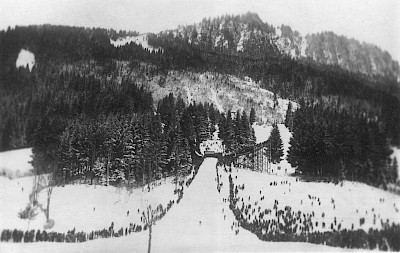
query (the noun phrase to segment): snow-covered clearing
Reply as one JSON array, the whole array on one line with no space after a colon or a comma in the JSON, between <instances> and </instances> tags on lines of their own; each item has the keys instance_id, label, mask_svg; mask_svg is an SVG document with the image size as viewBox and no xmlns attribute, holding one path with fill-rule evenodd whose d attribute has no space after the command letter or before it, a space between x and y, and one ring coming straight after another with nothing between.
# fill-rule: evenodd
<instances>
[{"instance_id":1,"label":"snow-covered clearing","mask_svg":"<svg viewBox=\"0 0 400 253\"><path fill-rule=\"evenodd\" d=\"M244 205L251 204L251 208L272 209L275 200L278 200L278 210L283 208L289 205L296 214L299 210L304 214L310 214L314 213L312 220L314 224L314 231L330 231L332 222L336 230L340 224L341 229L358 229L360 228L366 231L370 228L381 228L381 221L399 224L400 220L399 206L400 204L400 196L360 183L345 181L343 185L330 183L312 182L297 181L295 177L264 174L247 170L235 170L234 168L232 177L235 185L245 185L245 189L239 192L239 197L244 199ZM264 219L275 219L275 215L273 211L272 214L265 216ZM360 218L365 218L365 223L360 225ZM250 218L251 221L258 213L257 212ZM264 200L260 200L262 196L266 196ZM325 228L321 227L323 222L325 223ZM278 185L271 185L274 181ZM238 206L243 205L240 200ZM318 222L318 227L315 223Z\"/></svg>"},{"instance_id":2,"label":"snow-covered clearing","mask_svg":"<svg viewBox=\"0 0 400 253\"><path fill-rule=\"evenodd\" d=\"M2 176L10 178L22 177L23 176L32 175L33 169L32 164L28 162L31 161L32 149L29 148L22 149L0 152L0 177Z\"/></svg>"},{"instance_id":3,"label":"snow-covered clearing","mask_svg":"<svg viewBox=\"0 0 400 253\"><path fill-rule=\"evenodd\" d=\"M21 49L18 55L18 57L16 61L16 68L22 67L26 67L28 65L29 70L32 71L32 69L35 64L35 55L31 52L30 51L25 49Z\"/></svg>"},{"instance_id":4,"label":"snow-covered clearing","mask_svg":"<svg viewBox=\"0 0 400 253\"><path fill-rule=\"evenodd\" d=\"M156 51L161 49L159 48L155 48L149 45L148 42L147 34L140 34L142 35L134 36L129 36L118 38L118 39L114 41L115 40L110 39L110 43L115 47L122 46L132 43L132 42L138 45L141 45L142 47L151 51Z\"/></svg>"},{"instance_id":5,"label":"snow-covered clearing","mask_svg":"<svg viewBox=\"0 0 400 253\"><path fill-rule=\"evenodd\" d=\"M268 140L269 137L273 127L271 125L265 124L261 124L253 123L253 128L255 132L256 142L257 144Z\"/></svg>"},{"instance_id":6,"label":"snow-covered clearing","mask_svg":"<svg viewBox=\"0 0 400 253\"><path fill-rule=\"evenodd\" d=\"M79 185L67 185L64 187L54 187L51 198L50 213L50 218L55 221L55 226L50 230L63 233L74 228L78 231L89 232L93 230L98 230L109 227L113 221L115 228L128 227L130 223L141 224L140 220L142 212L150 203L155 209L160 203L165 208L170 200L176 200L177 195L174 195L175 184L172 183L172 178L159 181L161 185L148 192L147 187L143 188L135 189L131 192L121 188L101 186ZM25 208L29 200L29 195L33 186L33 176L11 180L0 176L0 183L1 187L0 196L1 203L0 208L0 229L42 229L46 221L44 213L39 212L35 219L29 222L18 217L18 212ZM39 201L45 208L47 201L47 192L45 188L39 195Z\"/></svg>"}]
</instances>

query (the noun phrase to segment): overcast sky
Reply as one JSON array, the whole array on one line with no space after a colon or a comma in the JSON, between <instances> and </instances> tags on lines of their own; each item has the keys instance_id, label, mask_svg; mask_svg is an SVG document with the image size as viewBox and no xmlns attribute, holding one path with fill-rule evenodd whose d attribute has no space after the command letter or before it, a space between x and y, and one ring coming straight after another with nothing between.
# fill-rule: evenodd
<instances>
[{"instance_id":1,"label":"overcast sky","mask_svg":"<svg viewBox=\"0 0 400 253\"><path fill-rule=\"evenodd\" d=\"M400 61L400 0L332 0L327 1L319 0L204 0L83 0L0 0L0 29L4 30L9 26L35 24L56 24L120 29L144 32L158 32L162 30L175 28L179 25L192 24L200 21L204 17L214 17L226 14L241 14L249 11L258 13L263 21L276 26L283 24L289 25L303 35L324 31L332 31L340 35L355 38L360 41L372 43L389 52L395 60Z\"/></svg>"}]
</instances>

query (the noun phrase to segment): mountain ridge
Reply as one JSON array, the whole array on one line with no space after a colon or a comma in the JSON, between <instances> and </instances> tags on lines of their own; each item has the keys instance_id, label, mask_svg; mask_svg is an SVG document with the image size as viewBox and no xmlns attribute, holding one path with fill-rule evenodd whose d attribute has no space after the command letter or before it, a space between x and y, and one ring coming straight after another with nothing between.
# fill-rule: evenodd
<instances>
[{"instance_id":1,"label":"mountain ridge","mask_svg":"<svg viewBox=\"0 0 400 253\"><path fill-rule=\"evenodd\" d=\"M353 38L348 38L343 35L338 35L330 31L325 31L303 35L299 32L286 25L275 27L265 22L255 13L248 12L241 15L225 15L220 17L204 19L200 22L193 25L179 26L179 28L168 30L158 33L158 35L171 35L185 39L190 43L198 44L213 45L215 48L234 51L235 47L237 52L246 50L246 48L257 45L270 53L277 49L280 53L296 59L304 58L313 60L314 62L331 65L337 65L343 69L356 73L361 73L372 77L376 76L380 76L400 82L400 69L398 61L394 60L388 52L371 43L363 42Z\"/></svg>"}]
</instances>

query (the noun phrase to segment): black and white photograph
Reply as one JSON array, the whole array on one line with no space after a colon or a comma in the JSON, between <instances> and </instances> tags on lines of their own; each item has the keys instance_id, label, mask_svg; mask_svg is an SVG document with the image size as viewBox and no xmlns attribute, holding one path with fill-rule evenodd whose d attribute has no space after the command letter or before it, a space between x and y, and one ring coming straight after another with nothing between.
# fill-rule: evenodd
<instances>
[{"instance_id":1,"label":"black and white photograph","mask_svg":"<svg viewBox=\"0 0 400 253\"><path fill-rule=\"evenodd\" d=\"M151 252L168 253L201 252L295 252L400 251L400 65L400 0L49 0L0 0L0 253L64 253Z\"/></svg>"}]
</instances>

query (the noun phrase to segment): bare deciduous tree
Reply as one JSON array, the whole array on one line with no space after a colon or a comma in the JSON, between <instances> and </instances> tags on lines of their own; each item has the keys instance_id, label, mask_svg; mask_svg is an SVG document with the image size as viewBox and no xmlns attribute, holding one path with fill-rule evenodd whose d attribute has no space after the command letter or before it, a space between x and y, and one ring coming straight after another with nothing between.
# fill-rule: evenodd
<instances>
[{"instance_id":1,"label":"bare deciduous tree","mask_svg":"<svg viewBox=\"0 0 400 253\"><path fill-rule=\"evenodd\" d=\"M142 215L144 219L144 221L147 226L149 230L148 250L148 253L152 252L151 251L151 246L152 230L152 226L154 222L154 216L156 211L154 209L153 211L150 204L147 208L147 213L143 212Z\"/></svg>"}]
</instances>

